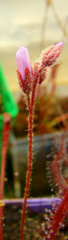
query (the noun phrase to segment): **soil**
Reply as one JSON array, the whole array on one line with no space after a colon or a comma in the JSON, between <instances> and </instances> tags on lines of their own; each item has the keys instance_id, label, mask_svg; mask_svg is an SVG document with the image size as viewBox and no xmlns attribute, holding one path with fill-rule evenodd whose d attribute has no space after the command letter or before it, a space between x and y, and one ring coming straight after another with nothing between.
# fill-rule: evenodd
<instances>
[{"instance_id":1,"label":"soil","mask_svg":"<svg viewBox=\"0 0 68 240\"><path fill-rule=\"evenodd\" d=\"M3 226L3 240L19 240L20 238L21 221L21 219L22 211L21 206L11 205L13 206L8 206L4 208ZM35 213L35 215L27 213L25 226L24 231L24 240L41 240L40 233L39 234L40 223L39 218Z\"/></svg>"},{"instance_id":2,"label":"soil","mask_svg":"<svg viewBox=\"0 0 68 240\"><path fill-rule=\"evenodd\" d=\"M16 205L14 204L10 206L10 205L5 206L4 209L3 216L4 214L3 221L3 240L20 240L20 235L21 221L22 209L20 205ZM26 217L26 221L24 231L24 240L43 240L43 237L41 236L40 235L41 217L40 212L37 216L37 214L29 213L27 211ZM58 238L59 240L63 239L68 240L68 238L67 229L64 229L64 233L62 230L60 233L60 239L58 235Z\"/></svg>"}]
</instances>

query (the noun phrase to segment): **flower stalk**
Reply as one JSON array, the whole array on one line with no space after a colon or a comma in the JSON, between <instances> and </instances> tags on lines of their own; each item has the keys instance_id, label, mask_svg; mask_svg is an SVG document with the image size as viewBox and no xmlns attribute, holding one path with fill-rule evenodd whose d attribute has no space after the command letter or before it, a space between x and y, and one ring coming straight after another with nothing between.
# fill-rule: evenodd
<instances>
[{"instance_id":1,"label":"flower stalk","mask_svg":"<svg viewBox=\"0 0 68 240\"><path fill-rule=\"evenodd\" d=\"M7 150L8 140L10 129L10 125L11 119L10 115L5 113L3 116L3 132L2 143L3 141L2 153L1 168L0 184L0 240L4 239L2 237L2 222L3 208L4 205L3 200L4 186L5 169L6 163L6 156Z\"/></svg>"},{"instance_id":2,"label":"flower stalk","mask_svg":"<svg viewBox=\"0 0 68 240\"><path fill-rule=\"evenodd\" d=\"M33 121L33 117L34 103L36 90L37 84L41 84L46 78L47 72L47 68L53 66L59 57L63 43L61 41L60 43L52 46L48 49L43 51L39 60L35 62L33 66L31 66L29 54L27 48L24 47L20 47L18 51L16 52L16 56L17 64L18 68L17 73L19 81L19 85L21 89L24 93L26 97L27 101L28 108L29 114L29 123L28 127L29 135L29 153L28 164L26 180L26 185L24 199L23 212L22 216L21 233L21 238L19 239L23 240L24 238L24 229L26 210L27 202L27 198L28 198L30 182L32 165L32 139Z\"/></svg>"}]
</instances>

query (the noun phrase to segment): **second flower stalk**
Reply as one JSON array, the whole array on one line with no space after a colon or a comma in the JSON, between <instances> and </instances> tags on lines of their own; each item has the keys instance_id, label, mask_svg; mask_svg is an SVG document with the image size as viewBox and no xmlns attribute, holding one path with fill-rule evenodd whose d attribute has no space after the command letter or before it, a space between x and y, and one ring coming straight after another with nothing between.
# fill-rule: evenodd
<instances>
[{"instance_id":1,"label":"second flower stalk","mask_svg":"<svg viewBox=\"0 0 68 240\"><path fill-rule=\"evenodd\" d=\"M40 84L45 80L47 73L47 68L53 66L56 62L56 61L59 57L63 43L61 41L60 43L52 46L45 51L43 51L39 60L34 63L33 67L31 67L30 59L28 49L24 47L20 47L18 51L16 53L16 57L18 69L17 72L19 81L19 85L21 89L24 93L27 99L27 102L29 114L29 121L28 125L29 137L29 153L28 164L26 180L26 184L24 200L23 211L22 217L21 232L21 238L19 239L23 240L24 238L24 227L26 210L27 200L29 192L30 180L31 176L32 158L32 139L33 121L33 116L34 104L36 88L38 83Z\"/></svg>"}]
</instances>

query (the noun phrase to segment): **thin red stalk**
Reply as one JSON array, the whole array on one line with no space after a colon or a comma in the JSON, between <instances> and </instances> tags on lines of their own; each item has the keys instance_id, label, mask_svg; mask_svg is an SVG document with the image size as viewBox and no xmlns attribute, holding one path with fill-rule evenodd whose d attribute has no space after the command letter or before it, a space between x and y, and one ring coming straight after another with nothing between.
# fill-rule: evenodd
<instances>
[{"instance_id":1,"label":"thin red stalk","mask_svg":"<svg viewBox=\"0 0 68 240\"><path fill-rule=\"evenodd\" d=\"M29 107L29 153L28 168L27 173L26 184L25 195L24 199L23 212L22 218L21 231L21 240L25 239L24 238L23 234L24 232L24 226L25 220L26 208L27 200L29 192L30 180L31 174L32 160L32 129L33 115L33 109L32 105L30 106Z\"/></svg>"},{"instance_id":2,"label":"thin red stalk","mask_svg":"<svg viewBox=\"0 0 68 240\"><path fill-rule=\"evenodd\" d=\"M51 236L47 239L51 240L55 238L55 234L57 233L60 228L62 223L63 223L65 216L68 210L68 190L65 195L65 196L62 201L58 207L53 219L51 225L51 233L49 233L50 235Z\"/></svg>"},{"instance_id":3,"label":"thin red stalk","mask_svg":"<svg viewBox=\"0 0 68 240\"><path fill-rule=\"evenodd\" d=\"M30 99L29 95L27 95L27 99L28 105L28 111L30 108Z\"/></svg>"},{"instance_id":4,"label":"thin red stalk","mask_svg":"<svg viewBox=\"0 0 68 240\"><path fill-rule=\"evenodd\" d=\"M65 131L64 131L62 136L61 143L61 148L58 153L55 160L54 171L55 175L54 177L56 180L58 187L61 188L62 192L62 193L64 196L63 200L62 201L58 207L53 218L51 222L51 226L50 228L49 235L48 239L50 240L54 239L56 234L60 228L63 222L65 217L68 210L68 187L62 176L59 171L58 165L58 161L61 154L62 154L63 158L64 156L64 143L65 135Z\"/></svg>"},{"instance_id":5,"label":"thin red stalk","mask_svg":"<svg viewBox=\"0 0 68 240\"><path fill-rule=\"evenodd\" d=\"M58 186L60 190L62 190L61 194L64 195L66 193L67 189L67 185L64 179L59 170L59 165L58 160L59 162L59 158L62 154L63 158L65 155L64 154L64 150L63 152L64 148L64 143L65 135L65 131L64 131L62 136L61 143L61 147L58 153L57 154L56 158L54 159L55 163L54 166L54 178L55 182Z\"/></svg>"},{"instance_id":6,"label":"thin red stalk","mask_svg":"<svg viewBox=\"0 0 68 240\"><path fill-rule=\"evenodd\" d=\"M23 239L24 235L23 237L24 231L24 226L25 220L26 210L27 200L29 192L30 180L31 174L32 160L32 135L33 121L33 113L34 101L36 88L37 84L38 78L37 78L34 83L33 87L32 98L31 96L31 101L30 103L30 98L28 94L27 99L28 103L29 115L29 157L28 164L27 175L26 182L25 195L24 199L23 212L22 218L21 229L21 238L19 239L23 240L24 238Z\"/></svg>"},{"instance_id":7,"label":"thin red stalk","mask_svg":"<svg viewBox=\"0 0 68 240\"><path fill-rule=\"evenodd\" d=\"M6 158L7 147L8 143L8 139L10 128L10 124L8 124L4 123L3 130L3 141L2 139L3 144L2 153L1 168L1 174L0 189L0 198L1 202L3 199L4 185L4 180L5 172ZM3 210L3 206L0 206L0 240L2 240L2 218Z\"/></svg>"},{"instance_id":8,"label":"thin red stalk","mask_svg":"<svg viewBox=\"0 0 68 240\"><path fill-rule=\"evenodd\" d=\"M36 89L37 84L38 80L38 78L37 78L34 83L33 88L32 97L31 102L33 108L34 105L34 101Z\"/></svg>"}]
</instances>

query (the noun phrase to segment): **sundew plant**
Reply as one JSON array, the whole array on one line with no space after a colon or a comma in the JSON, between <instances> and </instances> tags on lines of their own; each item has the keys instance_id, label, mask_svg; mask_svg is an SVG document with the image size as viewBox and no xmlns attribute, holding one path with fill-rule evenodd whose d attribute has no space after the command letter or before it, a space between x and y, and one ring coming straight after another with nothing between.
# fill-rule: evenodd
<instances>
[{"instance_id":1,"label":"sundew plant","mask_svg":"<svg viewBox=\"0 0 68 240\"><path fill-rule=\"evenodd\" d=\"M46 80L47 73L47 69L53 67L51 66L55 65L58 60L61 53L61 49L63 44L62 42L59 43L51 46L47 49L43 51L42 52L40 58L36 61L34 63L32 67L31 64L28 49L25 47L20 47L18 51L16 53L17 66L18 68L17 72L19 83L19 85L26 98L26 102L28 109L29 114L28 127L29 138L28 163L26 178L26 183L24 199L24 203L22 213L21 231L21 235L20 239L23 240L24 238L24 228L26 211L27 199L29 194L29 190L31 177L32 159L32 140L33 124L34 106L35 95L37 86L38 84L42 84L43 81ZM67 194L66 196L64 200L64 202L66 198L67 201ZM50 238L48 239L54 239L49 235ZM52 230L54 228L53 226Z\"/></svg>"},{"instance_id":2,"label":"sundew plant","mask_svg":"<svg viewBox=\"0 0 68 240\"><path fill-rule=\"evenodd\" d=\"M47 167L48 171L49 179L52 178L54 187L56 187L56 191L60 197L61 200L58 206L57 206L53 203L52 209L49 210L45 209L44 218L44 227L42 223L41 226L40 233L44 240L45 239L53 240L56 239L66 239L68 238L64 238L64 234L63 233L61 237L60 229L63 230L67 224L68 208L68 185L63 176L62 171L62 163L66 165L66 167L68 166L67 151L65 145L66 130L64 130L62 134L61 140L61 144L59 144L59 148L58 151L53 154L53 160L48 163L47 162ZM51 175L52 173L52 177ZM65 219L65 223L64 221ZM52 186L52 183L51 184Z\"/></svg>"}]
</instances>

